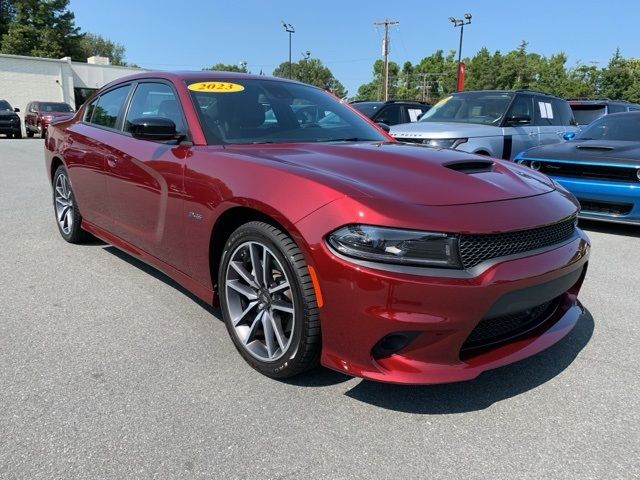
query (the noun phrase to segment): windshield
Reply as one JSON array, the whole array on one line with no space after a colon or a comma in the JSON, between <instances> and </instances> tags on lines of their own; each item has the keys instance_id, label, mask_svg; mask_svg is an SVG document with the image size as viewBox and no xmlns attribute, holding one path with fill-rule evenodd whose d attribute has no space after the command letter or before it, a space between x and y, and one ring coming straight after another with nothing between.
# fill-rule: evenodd
<instances>
[{"instance_id":1,"label":"windshield","mask_svg":"<svg viewBox=\"0 0 640 480\"><path fill-rule=\"evenodd\" d=\"M578 125L587 125L606 114L606 105L597 105L589 104L575 105L575 104L570 106L573 111L574 117Z\"/></svg>"},{"instance_id":2,"label":"windshield","mask_svg":"<svg viewBox=\"0 0 640 480\"><path fill-rule=\"evenodd\" d=\"M359 102L351 104L351 106L359 111L365 115L365 116L370 117L378 110L382 103L372 102Z\"/></svg>"},{"instance_id":3,"label":"windshield","mask_svg":"<svg viewBox=\"0 0 640 480\"><path fill-rule=\"evenodd\" d=\"M592 140L623 141L640 142L640 115L636 114L618 114L604 116L594 122L583 130L576 138L578 140Z\"/></svg>"},{"instance_id":4,"label":"windshield","mask_svg":"<svg viewBox=\"0 0 640 480\"><path fill-rule=\"evenodd\" d=\"M39 108L40 112L73 112L72 108L68 104L64 103L40 103Z\"/></svg>"},{"instance_id":5,"label":"windshield","mask_svg":"<svg viewBox=\"0 0 640 480\"><path fill-rule=\"evenodd\" d=\"M513 97L513 93L481 92L467 92L448 96L444 98L431 108L420 118L419 122L448 122L469 123L489 125L498 125L501 121Z\"/></svg>"},{"instance_id":6,"label":"windshield","mask_svg":"<svg viewBox=\"0 0 640 480\"><path fill-rule=\"evenodd\" d=\"M13 110L8 102L4 100L0 100L0 110Z\"/></svg>"},{"instance_id":7,"label":"windshield","mask_svg":"<svg viewBox=\"0 0 640 480\"><path fill-rule=\"evenodd\" d=\"M314 87L281 81L238 78L224 81L214 79L189 83L188 88L198 112L208 144L246 144L269 143L348 141L385 141L386 139L378 130L350 108L328 93Z\"/></svg>"}]
</instances>

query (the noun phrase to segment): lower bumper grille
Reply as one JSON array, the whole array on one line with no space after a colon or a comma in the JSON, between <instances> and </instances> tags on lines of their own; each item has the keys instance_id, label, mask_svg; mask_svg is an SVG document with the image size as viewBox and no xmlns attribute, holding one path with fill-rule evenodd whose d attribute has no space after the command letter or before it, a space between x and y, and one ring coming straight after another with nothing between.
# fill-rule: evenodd
<instances>
[{"instance_id":1,"label":"lower bumper grille","mask_svg":"<svg viewBox=\"0 0 640 480\"><path fill-rule=\"evenodd\" d=\"M535 328L547 320L556 309L558 305L558 299L554 299L537 306L518 312L492 318L483 319L471 333L463 345L461 351L463 353L497 343L503 342L523 334Z\"/></svg>"},{"instance_id":2,"label":"lower bumper grille","mask_svg":"<svg viewBox=\"0 0 640 480\"><path fill-rule=\"evenodd\" d=\"M626 203L606 202L582 199L578 199L581 206L581 210L585 213L599 213L617 216L621 216L628 215L631 211L633 207L633 204Z\"/></svg>"}]
</instances>

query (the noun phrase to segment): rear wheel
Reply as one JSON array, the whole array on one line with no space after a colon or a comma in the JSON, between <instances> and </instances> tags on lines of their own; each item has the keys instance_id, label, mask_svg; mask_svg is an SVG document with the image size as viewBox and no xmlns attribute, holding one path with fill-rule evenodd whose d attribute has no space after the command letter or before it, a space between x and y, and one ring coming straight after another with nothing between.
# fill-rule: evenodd
<instances>
[{"instance_id":1,"label":"rear wheel","mask_svg":"<svg viewBox=\"0 0 640 480\"><path fill-rule=\"evenodd\" d=\"M91 237L88 233L81 229L81 224L82 218L78 210L67 172L64 166L60 165L55 171L53 183L54 184L53 195L54 211L57 225L61 235L68 243L81 243Z\"/></svg>"},{"instance_id":2,"label":"rear wheel","mask_svg":"<svg viewBox=\"0 0 640 480\"><path fill-rule=\"evenodd\" d=\"M227 241L223 252L218 281L220 301L226 326L238 351L251 366L263 374L273 378L283 378L292 376L315 367L318 363L320 350L320 323L314 289L303 255L291 238L279 229L264 222L249 222L236 230Z\"/></svg>"}]
</instances>

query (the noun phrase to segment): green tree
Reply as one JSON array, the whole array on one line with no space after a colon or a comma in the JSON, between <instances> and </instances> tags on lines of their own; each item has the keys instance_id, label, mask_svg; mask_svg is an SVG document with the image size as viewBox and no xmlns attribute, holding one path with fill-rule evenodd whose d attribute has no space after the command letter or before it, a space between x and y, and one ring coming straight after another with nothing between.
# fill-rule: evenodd
<instances>
[{"instance_id":1,"label":"green tree","mask_svg":"<svg viewBox=\"0 0 640 480\"><path fill-rule=\"evenodd\" d=\"M619 49L617 49L602 73L602 82L601 91L604 96L614 99L624 99L626 93L633 83L633 73L628 61L622 57Z\"/></svg>"},{"instance_id":2,"label":"green tree","mask_svg":"<svg viewBox=\"0 0 640 480\"><path fill-rule=\"evenodd\" d=\"M85 33L80 40L80 46L85 59L89 57L97 55L109 58L112 65L127 66L127 62L124 61L125 47L121 44L114 42L99 35L90 33Z\"/></svg>"},{"instance_id":3,"label":"green tree","mask_svg":"<svg viewBox=\"0 0 640 480\"><path fill-rule=\"evenodd\" d=\"M292 79L322 88L330 91L340 98L344 97L348 94L344 87L335 77L329 68L322 64L319 59L311 58L309 59L303 59L298 62L292 62L291 67L291 75ZM284 78L289 78L289 62L282 62L273 72L273 76Z\"/></svg>"},{"instance_id":4,"label":"green tree","mask_svg":"<svg viewBox=\"0 0 640 480\"><path fill-rule=\"evenodd\" d=\"M9 26L14 19L15 15L15 8L12 0L0 0L0 39L8 30Z\"/></svg>"},{"instance_id":5,"label":"green tree","mask_svg":"<svg viewBox=\"0 0 640 480\"><path fill-rule=\"evenodd\" d=\"M235 72L244 73L248 73L246 65L242 64L243 65L228 64L218 63L204 69L202 70L221 71Z\"/></svg>"},{"instance_id":6,"label":"green tree","mask_svg":"<svg viewBox=\"0 0 640 480\"><path fill-rule=\"evenodd\" d=\"M0 49L3 53L55 58L69 56L76 60L84 60L81 45L81 38L80 29L75 26L74 14L67 7L70 0L13 0L15 15L1 41Z\"/></svg>"},{"instance_id":7,"label":"green tree","mask_svg":"<svg viewBox=\"0 0 640 480\"><path fill-rule=\"evenodd\" d=\"M359 87L356 97L357 100L382 100L384 95L384 64L383 60L379 59L374 62L372 69L373 71L373 80L370 82ZM400 80L400 69L397 63L391 61L388 63L389 77L389 99L397 98L398 84Z\"/></svg>"}]
</instances>

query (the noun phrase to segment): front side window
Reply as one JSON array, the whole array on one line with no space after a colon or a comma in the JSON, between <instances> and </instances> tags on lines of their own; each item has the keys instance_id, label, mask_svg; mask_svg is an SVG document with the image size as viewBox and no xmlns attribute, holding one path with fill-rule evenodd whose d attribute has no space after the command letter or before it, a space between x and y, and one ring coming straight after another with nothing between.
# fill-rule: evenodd
<instances>
[{"instance_id":1,"label":"front side window","mask_svg":"<svg viewBox=\"0 0 640 480\"><path fill-rule=\"evenodd\" d=\"M186 131L182 110L178 100L172 88L168 85L163 83L145 82L138 85L133 95L130 107L125 120L124 131L131 132L131 121L138 119L143 119L146 117L162 117L172 120L176 126L177 133L185 133Z\"/></svg>"},{"instance_id":2,"label":"front side window","mask_svg":"<svg viewBox=\"0 0 640 480\"><path fill-rule=\"evenodd\" d=\"M640 115L636 114L622 114L624 115L604 116L595 121L582 131L575 139L579 140L621 141L640 142Z\"/></svg>"},{"instance_id":3,"label":"front side window","mask_svg":"<svg viewBox=\"0 0 640 480\"><path fill-rule=\"evenodd\" d=\"M109 128L116 128L118 118L124 106L125 101L131 88L130 84L125 86L119 87L100 95L90 117L90 123Z\"/></svg>"},{"instance_id":4,"label":"front side window","mask_svg":"<svg viewBox=\"0 0 640 480\"><path fill-rule=\"evenodd\" d=\"M421 117L420 122L449 122L481 124L498 126L501 122L510 103L513 97L513 93L504 92L494 92L483 91L479 92L469 92L446 96L432 107Z\"/></svg>"},{"instance_id":5,"label":"front side window","mask_svg":"<svg viewBox=\"0 0 640 480\"><path fill-rule=\"evenodd\" d=\"M188 87L209 144L245 144L307 142L350 141L361 140L382 141L387 140L379 131L350 108L331 95L315 87L279 81L237 78L230 81L218 81L214 79L189 83Z\"/></svg>"},{"instance_id":6,"label":"front side window","mask_svg":"<svg viewBox=\"0 0 640 480\"><path fill-rule=\"evenodd\" d=\"M531 96L525 95L518 95L511 106L507 119L507 120L512 122L512 124L521 125L528 125L532 124L534 118L533 107L533 100Z\"/></svg>"},{"instance_id":7,"label":"front side window","mask_svg":"<svg viewBox=\"0 0 640 480\"><path fill-rule=\"evenodd\" d=\"M381 111L377 117L376 116L376 121L384 123L388 125L395 125L403 123L401 114L402 116L401 106L397 105L389 105Z\"/></svg>"}]
</instances>

